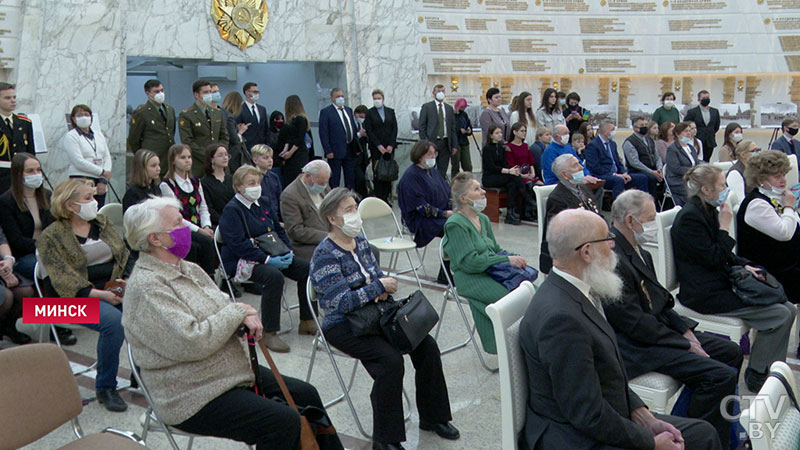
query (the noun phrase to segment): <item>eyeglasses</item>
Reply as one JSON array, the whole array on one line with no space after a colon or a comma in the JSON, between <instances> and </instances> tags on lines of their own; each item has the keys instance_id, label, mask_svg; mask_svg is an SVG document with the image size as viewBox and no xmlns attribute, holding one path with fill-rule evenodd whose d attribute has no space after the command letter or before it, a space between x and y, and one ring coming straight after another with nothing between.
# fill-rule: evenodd
<instances>
[{"instance_id":1,"label":"eyeglasses","mask_svg":"<svg viewBox=\"0 0 800 450\"><path fill-rule=\"evenodd\" d=\"M614 240L616 237L615 233L609 232L608 237L600 239L592 240L585 242L574 248L574 252L579 250L584 246L588 244L595 243L610 241Z\"/></svg>"}]
</instances>

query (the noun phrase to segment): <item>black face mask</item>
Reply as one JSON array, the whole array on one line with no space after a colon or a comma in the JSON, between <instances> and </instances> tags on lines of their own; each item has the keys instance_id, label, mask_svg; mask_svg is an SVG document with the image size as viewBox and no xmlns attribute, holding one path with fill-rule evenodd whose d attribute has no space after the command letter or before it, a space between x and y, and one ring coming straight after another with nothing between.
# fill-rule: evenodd
<instances>
[{"instance_id":1,"label":"black face mask","mask_svg":"<svg viewBox=\"0 0 800 450\"><path fill-rule=\"evenodd\" d=\"M787 128L786 130L789 135L794 136L798 133L799 129L797 128Z\"/></svg>"},{"instance_id":2,"label":"black face mask","mask_svg":"<svg viewBox=\"0 0 800 450\"><path fill-rule=\"evenodd\" d=\"M700 104L705 107L706 105L707 107L710 103L710 99L709 98L705 98L701 100L700 99Z\"/></svg>"},{"instance_id":3,"label":"black face mask","mask_svg":"<svg viewBox=\"0 0 800 450\"><path fill-rule=\"evenodd\" d=\"M648 127L646 126L641 126L643 127L639 127L638 130L639 134L644 135L646 135L648 132Z\"/></svg>"}]
</instances>

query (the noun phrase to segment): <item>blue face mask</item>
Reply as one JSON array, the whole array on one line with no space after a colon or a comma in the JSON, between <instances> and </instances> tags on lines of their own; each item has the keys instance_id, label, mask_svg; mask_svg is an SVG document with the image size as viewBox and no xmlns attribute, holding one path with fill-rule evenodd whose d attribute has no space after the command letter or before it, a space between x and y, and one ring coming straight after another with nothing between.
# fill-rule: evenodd
<instances>
[{"instance_id":1,"label":"blue face mask","mask_svg":"<svg viewBox=\"0 0 800 450\"><path fill-rule=\"evenodd\" d=\"M718 207L724 203L729 195L730 189L731 188L727 187L722 191L720 193L718 199L715 200L711 202L711 206Z\"/></svg>"},{"instance_id":2,"label":"blue face mask","mask_svg":"<svg viewBox=\"0 0 800 450\"><path fill-rule=\"evenodd\" d=\"M309 191L313 194L318 195L316 194L321 194L324 190L326 186L324 185L313 184L313 185L309 187Z\"/></svg>"},{"instance_id":3,"label":"blue face mask","mask_svg":"<svg viewBox=\"0 0 800 450\"><path fill-rule=\"evenodd\" d=\"M215 103L220 103L222 99L221 100L221 95L219 91L211 94L212 96L212 102Z\"/></svg>"},{"instance_id":4,"label":"blue face mask","mask_svg":"<svg viewBox=\"0 0 800 450\"><path fill-rule=\"evenodd\" d=\"M681 137L680 140L681 143L686 144L690 144L692 140L688 137Z\"/></svg>"},{"instance_id":5,"label":"blue face mask","mask_svg":"<svg viewBox=\"0 0 800 450\"><path fill-rule=\"evenodd\" d=\"M583 170L581 170L573 173L571 183L576 185L581 183L584 179L585 175Z\"/></svg>"}]
</instances>

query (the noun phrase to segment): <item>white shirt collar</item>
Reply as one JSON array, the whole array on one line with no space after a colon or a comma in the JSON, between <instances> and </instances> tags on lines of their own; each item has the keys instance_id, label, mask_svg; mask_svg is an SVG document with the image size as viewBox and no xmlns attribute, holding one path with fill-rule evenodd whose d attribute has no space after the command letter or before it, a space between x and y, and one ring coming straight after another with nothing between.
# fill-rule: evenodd
<instances>
[{"instance_id":1,"label":"white shirt collar","mask_svg":"<svg viewBox=\"0 0 800 450\"><path fill-rule=\"evenodd\" d=\"M241 203L249 210L253 204L260 206L257 199L256 201L251 201L247 199L241 194L237 192L234 197Z\"/></svg>"},{"instance_id":2,"label":"white shirt collar","mask_svg":"<svg viewBox=\"0 0 800 450\"><path fill-rule=\"evenodd\" d=\"M603 136L598 134L598 135L600 138L602 143L605 145L605 144L610 142L610 139L608 140L603 137Z\"/></svg>"},{"instance_id":3,"label":"white shirt collar","mask_svg":"<svg viewBox=\"0 0 800 450\"><path fill-rule=\"evenodd\" d=\"M567 281L578 289L585 296L589 299L589 294L591 286L582 280L553 266L552 271Z\"/></svg>"}]
</instances>

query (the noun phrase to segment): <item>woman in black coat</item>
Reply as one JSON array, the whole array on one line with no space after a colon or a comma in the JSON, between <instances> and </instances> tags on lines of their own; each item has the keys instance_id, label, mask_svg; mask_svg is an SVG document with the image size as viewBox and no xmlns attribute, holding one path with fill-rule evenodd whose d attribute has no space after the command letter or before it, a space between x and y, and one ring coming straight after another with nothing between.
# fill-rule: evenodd
<instances>
[{"instance_id":1,"label":"woman in black coat","mask_svg":"<svg viewBox=\"0 0 800 450\"><path fill-rule=\"evenodd\" d=\"M732 209L725 201L728 191L723 170L708 164L691 167L684 177L689 198L675 219L671 232L676 273L680 286L679 298L682 304L702 314L711 314L740 318L747 324L759 331L753 344L748 367L745 372L745 380L749 390L757 392L766 379L770 365L777 360L785 360L789 336L795 315L795 307L787 302L763 306L748 306L733 292L729 272L732 266L743 266L756 276L761 276L749 261L734 254L732 250L736 242L728 233L732 219Z\"/></svg>"}]
</instances>

